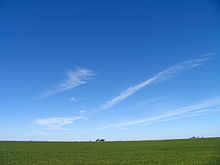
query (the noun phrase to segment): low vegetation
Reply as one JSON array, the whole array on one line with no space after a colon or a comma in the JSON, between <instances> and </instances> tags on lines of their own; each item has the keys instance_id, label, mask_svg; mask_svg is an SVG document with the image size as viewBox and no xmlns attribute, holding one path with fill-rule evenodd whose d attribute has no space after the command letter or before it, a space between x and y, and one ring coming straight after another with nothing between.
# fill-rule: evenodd
<instances>
[{"instance_id":1,"label":"low vegetation","mask_svg":"<svg viewBox=\"0 0 220 165\"><path fill-rule=\"evenodd\" d=\"M0 142L0 164L3 165L220 165L220 138L211 138L209 139L199 139L177 140L149 141L114 142Z\"/></svg>"}]
</instances>

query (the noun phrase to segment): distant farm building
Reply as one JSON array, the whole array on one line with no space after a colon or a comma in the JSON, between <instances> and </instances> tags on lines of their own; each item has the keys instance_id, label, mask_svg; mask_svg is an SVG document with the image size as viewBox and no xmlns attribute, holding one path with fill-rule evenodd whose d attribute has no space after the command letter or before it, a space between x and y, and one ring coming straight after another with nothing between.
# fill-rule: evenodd
<instances>
[{"instance_id":1,"label":"distant farm building","mask_svg":"<svg viewBox=\"0 0 220 165\"><path fill-rule=\"evenodd\" d=\"M96 142L101 142L105 141L105 139L96 139Z\"/></svg>"}]
</instances>

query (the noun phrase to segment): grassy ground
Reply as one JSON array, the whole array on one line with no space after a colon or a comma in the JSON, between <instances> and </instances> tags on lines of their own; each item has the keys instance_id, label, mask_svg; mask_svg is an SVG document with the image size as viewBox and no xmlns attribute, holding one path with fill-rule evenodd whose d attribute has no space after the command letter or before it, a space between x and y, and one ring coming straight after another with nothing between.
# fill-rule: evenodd
<instances>
[{"instance_id":1,"label":"grassy ground","mask_svg":"<svg viewBox=\"0 0 220 165\"><path fill-rule=\"evenodd\" d=\"M0 165L220 165L220 138L215 138L211 139L196 139L180 140L158 141L144 141L122 142L0 142Z\"/></svg>"}]
</instances>

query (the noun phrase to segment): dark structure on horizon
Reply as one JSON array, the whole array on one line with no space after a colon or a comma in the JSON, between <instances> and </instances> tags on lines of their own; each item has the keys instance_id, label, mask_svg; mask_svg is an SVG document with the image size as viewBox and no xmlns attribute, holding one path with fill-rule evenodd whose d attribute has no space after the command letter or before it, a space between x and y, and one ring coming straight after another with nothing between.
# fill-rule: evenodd
<instances>
[{"instance_id":1,"label":"dark structure on horizon","mask_svg":"<svg viewBox=\"0 0 220 165\"><path fill-rule=\"evenodd\" d=\"M101 142L105 141L105 139L96 139L96 142Z\"/></svg>"}]
</instances>

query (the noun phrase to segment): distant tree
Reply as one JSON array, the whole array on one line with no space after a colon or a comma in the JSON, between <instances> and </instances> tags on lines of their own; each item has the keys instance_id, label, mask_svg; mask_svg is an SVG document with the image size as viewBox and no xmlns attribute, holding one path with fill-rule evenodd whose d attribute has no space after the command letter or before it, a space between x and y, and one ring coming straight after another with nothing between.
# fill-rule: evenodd
<instances>
[{"instance_id":1,"label":"distant tree","mask_svg":"<svg viewBox=\"0 0 220 165\"><path fill-rule=\"evenodd\" d=\"M96 142L100 141L100 139L96 139Z\"/></svg>"}]
</instances>

